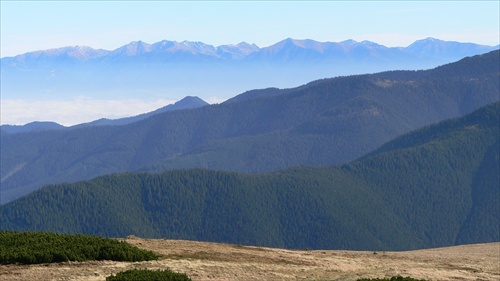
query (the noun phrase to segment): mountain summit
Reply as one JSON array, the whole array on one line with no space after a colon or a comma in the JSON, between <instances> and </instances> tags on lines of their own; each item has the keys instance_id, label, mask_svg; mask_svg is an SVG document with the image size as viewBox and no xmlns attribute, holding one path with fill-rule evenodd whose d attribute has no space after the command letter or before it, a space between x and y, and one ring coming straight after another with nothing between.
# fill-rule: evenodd
<instances>
[{"instance_id":1,"label":"mountain summit","mask_svg":"<svg viewBox=\"0 0 500 281\"><path fill-rule=\"evenodd\" d=\"M137 97L138 93L148 93L148 99L167 95L173 99L180 99L185 96L194 95L203 97L215 96L226 99L250 89L273 87L284 88L297 86L313 80L338 76L378 72L397 69L412 70L428 69L466 57L488 52L499 48L468 43L449 42L430 38L417 41L409 46L391 48L373 42L348 40L340 42L320 42L308 39L301 40L288 38L269 46L260 48L254 44L243 43L215 46L200 42L184 41L180 42L165 40L151 44L140 41L135 41L114 50L99 50L80 46L38 51L1 59L1 69L2 99L66 99L79 96L89 96L114 98Z\"/></svg>"},{"instance_id":2,"label":"mountain summit","mask_svg":"<svg viewBox=\"0 0 500 281\"><path fill-rule=\"evenodd\" d=\"M236 44L213 46L202 42L186 41L181 42L164 40L151 44L141 41L134 41L129 43L114 50L108 50L96 49L86 46L75 46L36 51L23 54L13 57L5 57L1 59L5 63L11 62L16 59L25 60L29 58L34 59L41 57L57 57L63 55L88 59L93 59L105 56L115 56L119 55L128 56L139 56L147 54L152 54L165 55L180 52L186 52L195 55L203 55L212 56L216 58L227 58L227 54L236 53L240 55L230 57L233 59L242 59L253 53L259 52L272 53L282 49L296 48L305 49L320 53L333 49L345 54L349 47L382 48L391 49L395 51L400 50L406 53L417 53L421 56L436 56L435 52L427 53L427 51L434 51L439 50L440 54L457 59L463 57L462 53L467 53L469 56L493 50L499 46L488 46L471 43L464 43L452 41L445 41L430 37L420 40L418 40L406 47L399 47L389 48L374 42L364 40L360 42L350 39L339 42L320 42L309 39L300 39L288 38L266 47L260 48L256 45L243 42Z\"/></svg>"},{"instance_id":3,"label":"mountain summit","mask_svg":"<svg viewBox=\"0 0 500 281\"><path fill-rule=\"evenodd\" d=\"M468 56L473 52L484 53L491 51L494 47L479 45L472 43L463 43L451 41L445 41L429 37L425 39L419 40L413 43L403 50L406 52L424 57L424 56L434 58L440 58L444 60L453 59L453 57L459 56L463 57Z\"/></svg>"}]
</instances>

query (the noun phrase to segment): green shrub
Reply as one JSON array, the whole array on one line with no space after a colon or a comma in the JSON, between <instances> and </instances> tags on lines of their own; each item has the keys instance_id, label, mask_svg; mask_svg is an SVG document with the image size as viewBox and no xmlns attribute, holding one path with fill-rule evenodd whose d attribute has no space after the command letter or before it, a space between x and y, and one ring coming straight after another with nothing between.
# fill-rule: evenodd
<instances>
[{"instance_id":1,"label":"green shrub","mask_svg":"<svg viewBox=\"0 0 500 281\"><path fill-rule=\"evenodd\" d=\"M0 231L0 264L20 263L27 264L47 263L71 261L100 260L129 261L140 261L158 259L157 255L150 251L142 250L125 242L121 242L113 239L87 235L78 234L74 235L45 232L24 232Z\"/></svg>"},{"instance_id":2,"label":"green shrub","mask_svg":"<svg viewBox=\"0 0 500 281\"><path fill-rule=\"evenodd\" d=\"M146 269L132 269L134 270L129 270L122 272L120 272L115 275L108 276L105 281L141 281L145 280L152 281L192 281L187 275L181 273L177 273L167 269L165 270L159 270L155 271Z\"/></svg>"}]
</instances>

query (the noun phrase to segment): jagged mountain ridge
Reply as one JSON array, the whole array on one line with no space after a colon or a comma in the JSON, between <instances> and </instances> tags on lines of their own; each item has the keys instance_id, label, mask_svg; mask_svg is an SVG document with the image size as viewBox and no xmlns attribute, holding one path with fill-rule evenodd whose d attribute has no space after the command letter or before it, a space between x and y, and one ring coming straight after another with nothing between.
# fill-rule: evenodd
<instances>
[{"instance_id":1,"label":"jagged mountain ridge","mask_svg":"<svg viewBox=\"0 0 500 281\"><path fill-rule=\"evenodd\" d=\"M156 43L150 44L140 41L135 41L114 50L93 49L87 46L73 46L30 52L12 57L3 57L7 64L12 61L25 62L30 59L53 58L70 58L83 61L110 56L111 57L126 56L126 57L146 55L161 55L166 56L181 52L199 56L203 55L223 59L241 59L259 52L267 55L280 53L295 48L309 51L320 54L342 53L346 55L351 55L362 49L374 52L382 50L392 50L398 52L410 54L417 54L422 57L446 57L450 56L456 59L475 53L483 53L493 50L499 46L488 46L471 43L445 41L433 38L428 38L416 41L407 47L387 47L371 41L363 41L347 40L340 42L320 42L309 39L300 40L288 38L269 46L260 48L256 45L244 42L234 45L225 45L215 46L199 42L184 41L180 42L164 40Z\"/></svg>"},{"instance_id":2,"label":"jagged mountain ridge","mask_svg":"<svg viewBox=\"0 0 500 281\"><path fill-rule=\"evenodd\" d=\"M235 45L223 45L217 47L200 42L179 42L165 40L151 44L140 41L135 41L114 50L101 50L78 46L33 52L1 59L2 98L68 98L68 96L133 97L139 95L146 95L150 98L168 96L174 99L179 99L185 96L194 95L202 97L215 96L226 99L250 89L273 87L284 88L295 87L313 80L344 75L371 73L396 69L407 70L428 69L469 56L485 53L499 48L468 43L450 42L430 38L418 41L407 47L386 47L373 42L348 40L341 42L318 42L310 39L300 40L288 38L270 46L260 48L256 45L243 42Z\"/></svg>"}]
</instances>

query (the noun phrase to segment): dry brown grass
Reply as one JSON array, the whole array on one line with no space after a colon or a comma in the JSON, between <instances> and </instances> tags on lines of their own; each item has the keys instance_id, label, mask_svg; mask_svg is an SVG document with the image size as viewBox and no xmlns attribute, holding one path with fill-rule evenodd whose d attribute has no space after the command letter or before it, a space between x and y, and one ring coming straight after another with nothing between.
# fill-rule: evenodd
<instances>
[{"instance_id":1,"label":"dry brown grass","mask_svg":"<svg viewBox=\"0 0 500 281\"><path fill-rule=\"evenodd\" d=\"M402 252L379 252L357 251L327 250L303 251L188 241L155 239L144 239L130 237L124 240L141 248L154 251L162 255L162 259L145 262L73 262L43 265L0 265L0 280L34 280L38 281L49 280L105 280L106 276L122 271L135 268L163 269L169 268L177 272L184 272L194 280L342 280L355 280L362 277L371 278L389 277L398 275L433 280L500 280L500 243L491 243Z\"/></svg>"}]
</instances>

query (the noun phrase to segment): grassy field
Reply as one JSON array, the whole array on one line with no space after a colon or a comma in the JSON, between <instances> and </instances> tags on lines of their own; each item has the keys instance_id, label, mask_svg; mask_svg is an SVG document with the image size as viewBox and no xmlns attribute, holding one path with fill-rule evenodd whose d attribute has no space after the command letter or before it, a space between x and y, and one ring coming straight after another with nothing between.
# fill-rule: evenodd
<instances>
[{"instance_id":1,"label":"grassy field","mask_svg":"<svg viewBox=\"0 0 500 281\"><path fill-rule=\"evenodd\" d=\"M157 260L137 262L95 261L24 265L14 264L0 265L0 281L32 280L42 281L47 280L104 281L108 276L132 269L170 270L186 274L194 281L209 280L330 280L340 280L353 281L363 278L390 278L394 276L407 276L417 279L448 281L455 280L500 280L500 270L498 263L500 256L500 243L476 244L451 247L402 252L347 251L341 250L293 250L200 242L158 239L143 239L135 237L120 240L145 250L151 250L162 256Z\"/></svg>"}]
</instances>

